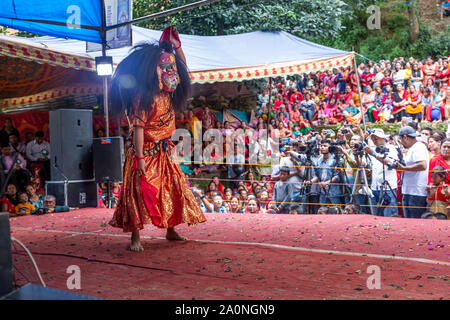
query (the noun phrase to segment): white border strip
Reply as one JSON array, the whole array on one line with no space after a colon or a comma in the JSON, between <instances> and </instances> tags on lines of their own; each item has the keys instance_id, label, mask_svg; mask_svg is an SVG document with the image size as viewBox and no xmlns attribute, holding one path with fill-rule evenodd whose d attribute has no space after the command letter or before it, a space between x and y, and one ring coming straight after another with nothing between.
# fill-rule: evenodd
<instances>
[{"instance_id":1,"label":"white border strip","mask_svg":"<svg viewBox=\"0 0 450 320\"><path fill-rule=\"evenodd\" d=\"M439 261L421 258L407 257L387 255L364 253L329 250L298 247L266 243L241 242L210 240L204 240L188 239L188 241L222 244L245 245L249 245L265 247L291 250L307 252L344 255L351 256L361 256L373 258L385 259L402 260L441 265L450 266L450 262ZM11 227L12 231L16 230L21 231L31 231L55 233L71 234L72 236L79 235L90 235L114 237L125 237L129 238L129 234L109 234L94 232L87 232L67 231L55 230L37 229L18 227ZM141 235L141 238L148 239L161 239L165 240L167 238Z\"/></svg>"}]
</instances>

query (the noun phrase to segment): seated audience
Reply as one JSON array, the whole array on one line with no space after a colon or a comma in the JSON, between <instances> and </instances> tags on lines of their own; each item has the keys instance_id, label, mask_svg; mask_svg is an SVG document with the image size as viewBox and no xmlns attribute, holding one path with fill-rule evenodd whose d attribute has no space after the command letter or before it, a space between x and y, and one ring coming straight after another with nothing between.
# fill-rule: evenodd
<instances>
[{"instance_id":1,"label":"seated audience","mask_svg":"<svg viewBox=\"0 0 450 320\"><path fill-rule=\"evenodd\" d=\"M7 187L4 195L1 200L2 209L2 213L3 212L15 213L15 207L19 202L19 200L17 194L17 189L15 185L10 183Z\"/></svg>"},{"instance_id":2,"label":"seated audience","mask_svg":"<svg viewBox=\"0 0 450 320\"><path fill-rule=\"evenodd\" d=\"M15 213L17 216L24 215L29 215L35 211L36 209L33 204L30 203L26 192L23 192L19 194L18 199L19 197L19 202L15 207Z\"/></svg>"}]
</instances>

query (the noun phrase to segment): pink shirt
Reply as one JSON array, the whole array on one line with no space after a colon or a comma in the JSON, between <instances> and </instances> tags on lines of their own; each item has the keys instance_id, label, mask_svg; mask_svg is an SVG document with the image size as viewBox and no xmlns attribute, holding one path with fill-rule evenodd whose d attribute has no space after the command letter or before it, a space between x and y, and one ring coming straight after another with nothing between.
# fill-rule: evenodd
<instances>
[{"instance_id":1,"label":"pink shirt","mask_svg":"<svg viewBox=\"0 0 450 320\"><path fill-rule=\"evenodd\" d=\"M375 96L376 95L375 91L373 91L369 94L365 94L362 98L362 103L364 111L365 112L366 112L368 108L372 106L374 104Z\"/></svg>"},{"instance_id":2,"label":"pink shirt","mask_svg":"<svg viewBox=\"0 0 450 320\"><path fill-rule=\"evenodd\" d=\"M297 124L300 120L300 113L297 109L297 111L292 111L290 114L290 120L294 122L297 122Z\"/></svg>"},{"instance_id":3,"label":"pink shirt","mask_svg":"<svg viewBox=\"0 0 450 320\"><path fill-rule=\"evenodd\" d=\"M3 171L8 174L9 170L13 164L13 157L15 156L2 156L2 160L4 165L6 169ZM20 160L20 166L23 170L26 166L26 160L19 154L16 160L18 163Z\"/></svg>"}]
</instances>

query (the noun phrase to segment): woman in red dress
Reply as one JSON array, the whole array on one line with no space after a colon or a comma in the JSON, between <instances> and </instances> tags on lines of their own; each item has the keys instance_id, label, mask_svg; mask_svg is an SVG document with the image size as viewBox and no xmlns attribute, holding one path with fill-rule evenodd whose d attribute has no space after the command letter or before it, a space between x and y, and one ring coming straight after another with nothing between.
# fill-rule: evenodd
<instances>
[{"instance_id":1,"label":"woman in red dress","mask_svg":"<svg viewBox=\"0 0 450 320\"><path fill-rule=\"evenodd\" d=\"M170 240L186 240L175 231L174 227L182 223L193 225L206 221L201 209L188 185L175 156L170 155L174 145L170 139L175 129L175 110L179 110L185 105L190 92L190 80L177 32L170 26L164 33L169 41L162 41L152 44L146 43L135 46L132 52L118 66L111 83L111 102L113 110L121 110L125 107L131 116L132 127L131 131L132 143L126 151L124 170L123 185L117 207L110 225L120 228L125 232L132 232L130 250L135 251L143 251L138 232L147 224L152 224L157 227L167 229L166 238Z\"/></svg>"}]
</instances>

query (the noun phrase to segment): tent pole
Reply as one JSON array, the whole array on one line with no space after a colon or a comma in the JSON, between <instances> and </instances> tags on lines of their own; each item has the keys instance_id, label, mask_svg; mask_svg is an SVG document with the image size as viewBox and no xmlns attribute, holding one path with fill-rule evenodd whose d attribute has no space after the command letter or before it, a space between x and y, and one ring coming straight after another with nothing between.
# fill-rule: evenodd
<instances>
[{"instance_id":1,"label":"tent pole","mask_svg":"<svg viewBox=\"0 0 450 320\"><path fill-rule=\"evenodd\" d=\"M106 137L109 137L110 136L109 127L109 107L108 102L109 104L108 95L108 77L104 76L106 77L103 77L103 87L104 97L103 101L104 105L104 109L105 127L105 133Z\"/></svg>"},{"instance_id":2,"label":"tent pole","mask_svg":"<svg viewBox=\"0 0 450 320\"><path fill-rule=\"evenodd\" d=\"M271 107L272 91L272 77L270 77L269 80L269 98L267 108L267 136L266 147L266 151L268 150L269 140L269 134L270 116Z\"/></svg>"},{"instance_id":3,"label":"tent pole","mask_svg":"<svg viewBox=\"0 0 450 320\"><path fill-rule=\"evenodd\" d=\"M105 129L105 133L106 137L109 137L109 112L108 89L108 80L109 76L104 76L103 79L103 101L104 107ZM101 27L102 49L102 56L105 57L106 55L106 26L105 5L104 0L100 0L101 4L101 20L102 25Z\"/></svg>"},{"instance_id":4,"label":"tent pole","mask_svg":"<svg viewBox=\"0 0 450 320\"><path fill-rule=\"evenodd\" d=\"M356 76L358 93L359 97L360 111L362 116L362 120L364 128L364 131L367 131L364 114L363 111L361 93L360 78L358 72L356 62L356 56L355 53L353 57L355 76Z\"/></svg>"}]
</instances>

